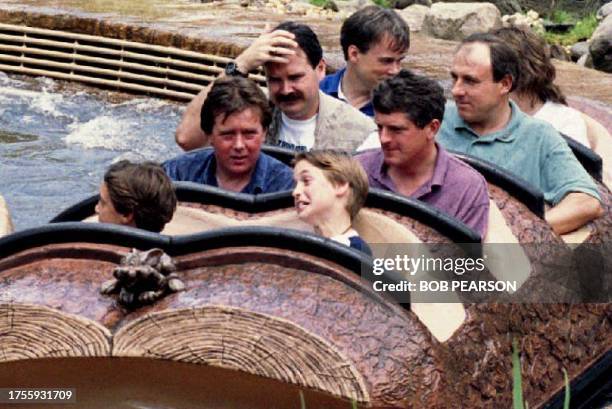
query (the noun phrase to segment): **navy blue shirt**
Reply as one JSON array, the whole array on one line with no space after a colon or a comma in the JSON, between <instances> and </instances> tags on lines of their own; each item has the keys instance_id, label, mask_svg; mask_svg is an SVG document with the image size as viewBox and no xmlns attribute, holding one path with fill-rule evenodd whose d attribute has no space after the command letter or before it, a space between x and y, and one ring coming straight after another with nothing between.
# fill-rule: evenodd
<instances>
[{"instance_id":1,"label":"navy blue shirt","mask_svg":"<svg viewBox=\"0 0 612 409\"><path fill-rule=\"evenodd\" d=\"M331 96L335 98L339 98L338 94L338 90L343 76L347 68L342 68L344 69L339 70L332 74L327 75L319 84L321 90L326 94ZM361 112L370 117L374 117L374 109L371 100L368 103L360 108Z\"/></svg>"},{"instance_id":2,"label":"navy blue shirt","mask_svg":"<svg viewBox=\"0 0 612 409\"><path fill-rule=\"evenodd\" d=\"M164 162L162 166L167 174L172 180L193 182L218 187L216 175L216 160L213 149L208 147L190 152ZM283 163L272 157L261 152L250 181L240 193L257 194L291 190L294 186L292 169Z\"/></svg>"}]
</instances>

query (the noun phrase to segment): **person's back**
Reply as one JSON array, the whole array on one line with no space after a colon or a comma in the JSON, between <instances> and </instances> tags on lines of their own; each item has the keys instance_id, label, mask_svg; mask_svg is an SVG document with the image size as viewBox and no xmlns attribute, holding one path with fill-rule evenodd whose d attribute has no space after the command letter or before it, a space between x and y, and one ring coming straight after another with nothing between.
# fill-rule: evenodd
<instances>
[{"instance_id":1,"label":"person's back","mask_svg":"<svg viewBox=\"0 0 612 409\"><path fill-rule=\"evenodd\" d=\"M152 162L136 164L124 160L111 165L105 174L104 179L100 187L100 197L95 209L98 216L99 222L125 225L135 227L154 232L160 232L172 218L177 205L177 199L171 182L160 165Z\"/></svg>"}]
</instances>

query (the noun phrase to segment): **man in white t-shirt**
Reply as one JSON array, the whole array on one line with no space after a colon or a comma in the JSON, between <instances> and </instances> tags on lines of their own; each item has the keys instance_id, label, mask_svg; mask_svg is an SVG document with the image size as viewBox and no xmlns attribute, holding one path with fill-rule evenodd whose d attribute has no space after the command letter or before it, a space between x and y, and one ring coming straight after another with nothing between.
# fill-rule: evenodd
<instances>
[{"instance_id":1,"label":"man in white t-shirt","mask_svg":"<svg viewBox=\"0 0 612 409\"><path fill-rule=\"evenodd\" d=\"M306 25L293 22L285 22L276 27L273 31L266 32L257 39L226 68L225 75L235 75L244 76L261 65L265 68L270 100L275 106L272 122L265 142L298 150L323 149L334 149L353 152L369 134L376 131L376 126L372 120L355 108L319 91L319 81L325 76L325 62L322 57L322 50L316 34ZM193 99L187 108L176 133L176 141L185 151L204 146L208 143L199 126L199 111L209 89L205 89Z\"/></svg>"}]
</instances>

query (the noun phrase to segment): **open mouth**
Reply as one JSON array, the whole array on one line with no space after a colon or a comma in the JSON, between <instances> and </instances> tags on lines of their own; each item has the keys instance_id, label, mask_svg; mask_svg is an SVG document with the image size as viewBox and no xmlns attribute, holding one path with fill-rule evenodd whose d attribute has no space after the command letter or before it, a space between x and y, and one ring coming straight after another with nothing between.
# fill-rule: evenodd
<instances>
[{"instance_id":1,"label":"open mouth","mask_svg":"<svg viewBox=\"0 0 612 409\"><path fill-rule=\"evenodd\" d=\"M295 202L295 207L297 212L300 213L309 205L309 203L302 201L299 201Z\"/></svg>"}]
</instances>

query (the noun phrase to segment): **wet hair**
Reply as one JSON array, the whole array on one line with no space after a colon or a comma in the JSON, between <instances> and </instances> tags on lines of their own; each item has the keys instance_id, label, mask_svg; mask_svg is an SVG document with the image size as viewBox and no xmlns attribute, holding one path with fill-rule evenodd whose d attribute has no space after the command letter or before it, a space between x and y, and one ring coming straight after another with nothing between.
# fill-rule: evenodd
<instances>
[{"instance_id":1,"label":"wet hair","mask_svg":"<svg viewBox=\"0 0 612 409\"><path fill-rule=\"evenodd\" d=\"M436 81L427 77L415 74L407 70L402 70L395 76L384 80L377 85L373 91L373 105L376 112L387 114L402 112L418 127L422 129L434 119L443 120L446 100L443 89Z\"/></svg>"},{"instance_id":2,"label":"wet hair","mask_svg":"<svg viewBox=\"0 0 612 409\"><path fill-rule=\"evenodd\" d=\"M517 83L516 91L523 94L534 95L538 97L542 102L551 101L558 103L567 104L566 98L559 87L553 83L556 76L556 71L550 57L550 49L545 40L528 28L516 27L506 27L491 31L492 33L500 38L520 55L519 61L520 77Z\"/></svg>"},{"instance_id":3,"label":"wet hair","mask_svg":"<svg viewBox=\"0 0 612 409\"><path fill-rule=\"evenodd\" d=\"M348 59L348 49L350 45L354 45L359 49L361 53L367 53L371 46L383 40L387 37L391 40L391 49L396 52L401 52L408 49L410 45L410 33L408 24L403 19L395 10L373 5L360 9L354 13L345 20L341 28L340 40L345 60Z\"/></svg>"},{"instance_id":4,"label":"wet hair","mask_svg":"<svg viewBox=\"0 0 612 409\"><path fill-rule=\"evenodd\" d=\"M512 80L512 86L510 91L514 91L520 81L519 68L519 59L517 53L499 37L490 33L474 33L466 38L460 43L459 48L461 48L465 45L476 43L482 43L488 46L490 52L490 56L493 78L494 82L500 82L508 74Z\"/></svg>"},{"instance_id":5,"label":"wet hair","mask_svg":"<svg viewBox=\"0 0 612 409\"><path fill-rule=\"evenodd\" d=\"M295 35L294 40L306 55L310 64L314 69L319 64L323 57L323 51L317 36L311 28L307 25L291 21L286 21L275 27L274 30L285 30Z\"/></svg>"},{"instance_id":6,"label":"wet hair","mask_svg":"<svg viewBox=\"0 0 612 409\"><path fill-rule=\"evenodd\" d=\"M249 108L254 108L259 111L261 123L264 129L267 129L271 122L272 116L270 105L268 99L256 83L249 79L237 76L221 77L214 82L204 102L200 113L201 125L202 131L207 134L211 134L213 129L216 117L223 114L223 120L234 113L239 113Z\"/></svg>"},{"instance_id":7,"label":"wet hair","mask_svg":"<svg viewBox=\"0 0 612 409\"><path fill-rule=\"evenodd\" d=\"M104 182L109 193L110 199L116 211L125 216L132 214L136 227L153 232L160 232L166 224L171 220L177 205L177 199L171 181L159 164L151 162L147 162L139 164L132 163L126 160L122 160L110 166L104 176Z\"/></svg>"},{"instance_id":8,"label":"wet hair","mask_svg":"<svg viewBox=\"0 0 612 409\"><path fill-rule=\"evenodd\" d=\"M328 180L334 185L348 183L350 190L346 206L346 209L353 221L357 214L364 204L369 190L368 179L367 174L359 162L346 153L330 150L313 150L315 151L301 152L297 153L293 163L294 165L303 160L322 170Z\"/></svg>"}]
</instances>

